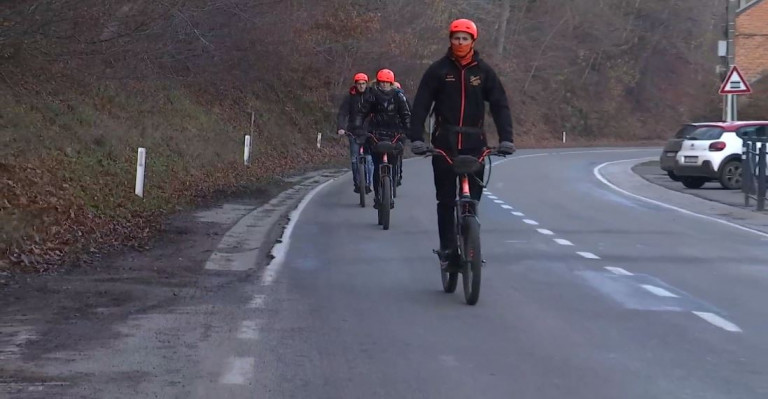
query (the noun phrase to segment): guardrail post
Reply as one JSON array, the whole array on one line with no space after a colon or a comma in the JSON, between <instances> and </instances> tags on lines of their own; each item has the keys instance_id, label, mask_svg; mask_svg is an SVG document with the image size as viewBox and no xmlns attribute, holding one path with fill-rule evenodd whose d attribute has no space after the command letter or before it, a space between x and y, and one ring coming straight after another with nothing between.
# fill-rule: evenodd
<instances>
[{"instance_id":1,"label":"guardrail post","mask_svg":"<svg viewBox=\"0 0 768 399\"><path fill-rule=\"evenodd\" d=\"M762 143L759 150L758 164L757 201L757 211L763 211L765 207L766 181L766 148L765 143Z\"/></svg>"}]
</instances>

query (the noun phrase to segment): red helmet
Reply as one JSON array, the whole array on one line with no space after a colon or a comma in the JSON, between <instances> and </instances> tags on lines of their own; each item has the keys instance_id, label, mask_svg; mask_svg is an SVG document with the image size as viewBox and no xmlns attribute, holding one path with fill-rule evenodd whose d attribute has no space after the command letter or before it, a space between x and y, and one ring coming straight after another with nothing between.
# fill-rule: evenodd
<instances>
[{"instance_id":1,"label":"red helmet","mask_svg":"<svg viewBox=\"0 0 768 399\"><path fill-rule=\"evenodd\" d=\"M354 75L354 82L363 81L368 82L369 80L368 76L364 73L358 73Z\"/></svg>"},{"instance_id":2,"label":"red helmet","mask_svg":"<svg viewBox=\"0 0 768 399\"><path fill-rule=\"evenodd\" d=\"M468 19L457 19L450 24L449 36L456 32L465 32L471 34L474 40L476 40L478 36L477 28L474 22Z\"/></svg>"},{"instance_id":3,"label":"red helmet","mask_svg":"<svg viewBox=\"0 0 768 399\"><path fill-rule=\"evenodd\" d=\"M394 83L395 79L394 72L388 69L383 69L377 72L377 81L381 82L385 82Z\"/></svg>"}]
</instances>

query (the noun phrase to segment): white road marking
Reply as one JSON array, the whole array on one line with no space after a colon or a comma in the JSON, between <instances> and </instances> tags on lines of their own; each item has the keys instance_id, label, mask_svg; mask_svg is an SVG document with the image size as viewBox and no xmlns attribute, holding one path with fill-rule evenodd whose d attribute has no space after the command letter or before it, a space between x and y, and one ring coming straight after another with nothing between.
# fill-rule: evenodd
<instances>
[{"instance_id":1,"label":"white road marking","mask_svg":"<svg viewBox=\"0 0 768 399\"><path fill-rule=\"evenodd\" d=\"M259 335L259 324L255 321L249 320L247 321L243 321L238 332L237 337L241 339L245 339L252 340L258 339Z\"/></svg>"},{"instance_id":2,"label":"white road marking","mask_svg":"<svg viewBox=\"0 0 768 399\"><path fill-rule=\"evenodd\" d=\"M241 385L246 384L253 374L255 359L251 357L230 357L227 361L224 369L225 371L220 379L220 383L225 384L234 384Z\"/></svg>"},{"instance_id":3,"label":"white road marking","mask_svg":"<svg viewBox=\"0 0 768 399\"><path fill-rule=\"evenodd\" d=\"M262 276L262 285L271 285L282 267L284 260L290 245L291 234L304 209L315 195L326 186L337 179L337 178L325 182L316 187L305 196L294 211L289 215L289 221L281 237L281 240L272 249L273 258L269 264L265 269Z\"/></svg>"},{"instance_id":4,"label":"white road marking","mask_svg":"<svg viewBox=\"0 0 768 399\"><path fill-rule=\"evenodd\" d=\"M555 235L553 234L555 233L550 230L540 228L536 230L538 231L538 232L545 235Z\"/></svg>"},{"instance_id":5,"label":"white road marking","mask_svg":"<svg viewBox=\"0 0 768 399\"><path fill-rule=\"evenodd\" d=\"M625 276L631 276L634 275L630 272L629 272L622 268L617 267L607 266L605 269L614 273L615 274Z\"/></svg>"},{"instance_id":6,"label":"white road marking","mask_svg":"<svg viewBox=\"0 0 768 399\"><path fill-rule=\"evenodd\" d=\"M758 235L765 238L768 238L768 233L763 232L721 219L697 213L645 197L635 194L620 188L607 180L599 171L604 167L615 163L637 161L656 158L637 158L603 163L593 169L593 173L596 178L611 188L619 192L628 196L654 204L665 208L670 209L689 215L698 217L723 224L748 232Z\"/></svg>"},{"instance_id":7,"label":"white road marking","mask_svg":"<svg viewBox=\"0 0 768 399\"><path fill-rule=\"evenodd\" d=\"M578 252L576 253L583 257L589 259L601 259L600 257L590 252Z\"/></svg>"},{"instance_id":8,"label":"white road marking","mask_svg":"<svg viewBox=\"0 0 768 399\"><path fill-rule=\"evenodd\" d=\"M509 210L513 209L513 207L509 205L505 204L503 204L500 206L504 209L509 209Z\"/></svg>"},{"instance_id":9,"label":"white road marking","mask_svg":"<svg viewBox=\"0 0 768 399\"><path fill-rule=\"evenodd\" d=\"M516 216L526 216L521 212L512 212L510 213Z\"/></svg>"},{"instance_id":10,"label":"white road marking","mask_svg":"<svg viewBox=\"0 0 768 399\"><path fill-rule=\"evenodd\" d=\"M640 286L642 287L648 291L658 296L665 297L677 298L679 296L663 288L651 285L646 285L644 284Z\"/></svg>"},{"instance_id":11,"label":"white road marking","mask_svg":"<svg viewBox=\"0 0 768 399\"><path fill-rule=\"evenodd\" d=\"M265 295L254 295L254 296L251 300L246 306L248 308L264 308L265 299Z\"/></svg>"},{"instance_id":12,"label":"white road marking","mask_svg":"<svg viewBox=\"0 0 768 399\"><path fill-rule=\"evenodd\" d=\"M552 240L561 245L567 246L571 246L575 245L566 239L556 238Z\"/></svg>"},{"instance_id":13,"label":"white road marking","mask_svg":"<svg viewBox=\"0 0 768 399\"><path fill-rule=\"evenodd\" d=\"M727 331L732 332L743 332L738 326L723 318L715 314L707 312L698 312L694 311L693 313L698 316L710 323Z\"/></svg>"},{"instance_id":14,"label":"white road marking","mask_svg":"<svg viewBox=\"0 0 768 399\"><path fill-rule=\"evenodd\" d=\"M539 225L539 223L533 220L529 219L524 219L523 222L530 225Z\"/></svg>"},{"instance_id":15,"label":"white road marking","mask_svg":"<svg viewBox=\"0 0 768 399\"><path fill-rule=\"evenodd\" d=\"M493 201L495 202L493 203L501 204L505 203L503 202L505 201L497 199Z\"/></svg>"},{"instance_id":16,"label":"white road marking","mask_svg":"<svg viewBox=\"0 0 768 399\"><path fill-rule=\"evenodd\" d=\"M487 195L488 198L494 200L498 199L498 197L491 195Z\"/></svg>"}]
</instances>

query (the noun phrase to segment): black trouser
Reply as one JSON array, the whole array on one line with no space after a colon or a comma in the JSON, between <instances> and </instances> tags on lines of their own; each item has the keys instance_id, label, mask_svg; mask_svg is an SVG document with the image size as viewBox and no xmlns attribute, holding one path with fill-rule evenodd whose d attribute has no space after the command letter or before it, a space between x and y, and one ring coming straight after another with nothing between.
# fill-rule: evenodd
<instances>
[{"instance_id":1,"label":"black trouser","mask_svg":"<svg viewBox=\"0 0 768 399\"><path fill-rule=\"evenodd\" d=\"M374 154L372 150L373 170L373 182L375 197L378 198L379 196L379 186L380 170L380 166L383 162L383 154L375 153ZM397 176L395 175L398 163L398 157L402 157L403 153L403 148L399 146L398 150L396 150L394 154L388 154L388 163L391 167L390 173L392 173L392 184L395 184L397 180Z\"/></svg>"},{"instance_id":2,"label":"black trouser","mask_svg":"<svg viewBox=\"0 0 768 399\"><path fill-rule=\"evenodd\" d=\"M438 225L440 241L440 248L443 250L455 249L457 245L455 227L455 212L454 210L458 196L457 189L457 176L449 162L441 155L434 155L432 159L434 182L436 190L437 210ZM484 173L484 164L475 174L477 180L469 176L470 191L470 195L472 199L479 201L482 195L482 187L479 182L483 181ZM463 150L459 152L462 155L472 155L478 157L483 153L476 151L467 151Z\"/></svg>"}]
</instances>

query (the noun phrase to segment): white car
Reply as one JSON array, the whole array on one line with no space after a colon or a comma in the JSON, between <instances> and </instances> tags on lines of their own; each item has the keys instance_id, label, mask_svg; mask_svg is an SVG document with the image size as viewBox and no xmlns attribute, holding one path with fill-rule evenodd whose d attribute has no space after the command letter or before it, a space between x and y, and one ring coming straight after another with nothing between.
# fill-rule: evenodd
<instances>
[{"instance_id":1,"label":"white car","mask_svg":"<svg viewBox=\"0 0 768 399\"><path fill-rule=\"evenodd\" d=\"M742 138L746 135L755 135L759 137L766 137L768 121L740 121L738 122L721 122L701 124L685 137L680 150L675 157L674 173L687 188L699 188L709 181L718 180L725 189L741 189L741 171Z\"/></svg>"}]
</instances>

